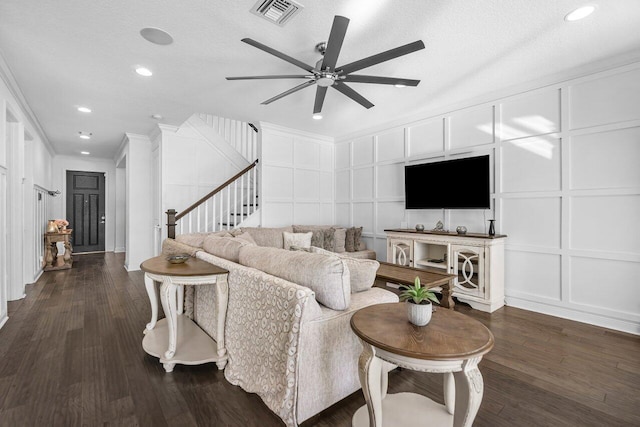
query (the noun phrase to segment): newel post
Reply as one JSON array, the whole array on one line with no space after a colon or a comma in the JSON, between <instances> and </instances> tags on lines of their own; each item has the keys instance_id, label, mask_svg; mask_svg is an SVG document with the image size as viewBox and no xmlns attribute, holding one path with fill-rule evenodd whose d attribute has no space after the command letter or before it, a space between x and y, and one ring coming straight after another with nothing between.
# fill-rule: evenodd
<instances>
[{"instance_id":1,"label":"newel post","mask_svg":"<svg viewBox=\"0 0 640 427\"><path fill-rule=\"evenodd\" d=\"M176 212L175 209L170 209L166 212L167 216L168 238L175 239L176 216Z\"/></svg>"}]
</instances>

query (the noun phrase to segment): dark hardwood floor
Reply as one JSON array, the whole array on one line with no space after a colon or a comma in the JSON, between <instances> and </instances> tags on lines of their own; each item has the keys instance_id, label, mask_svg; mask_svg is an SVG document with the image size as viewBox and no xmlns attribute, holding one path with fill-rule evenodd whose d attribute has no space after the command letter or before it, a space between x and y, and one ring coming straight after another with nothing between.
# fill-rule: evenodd
<instances>
[{"instance_id":1,"label":"dark hardwood floor","mask_svg":"<svg viewBox=\"0 0 640 427\"><path fill-rule=\"evenodd\" d=\"M140 425L145 426L284 426L282 422L265 407L259 398L227 383L214 364L186 367L178 364L172 374L166 374L158 360L145 354L141 347L142 331L151 316L141 272L127 273L123 267L124 255L108 253L75 256L73 269L44 273L36 284L27 286L27 297L9 305L10 319L0 331L0 426ZM489 327L495 335L497 345L479 364L485 383L484 398L474 426L640 426L640 337L508 307L489 315L459 305L456 309L477 319ZM389 392L415 391L442 403L442 375L424 374L403 370L390 373ZM302 426L350 426L351 415L365 402L360 391L306 422Z\"/></svg>"}]
</instances>

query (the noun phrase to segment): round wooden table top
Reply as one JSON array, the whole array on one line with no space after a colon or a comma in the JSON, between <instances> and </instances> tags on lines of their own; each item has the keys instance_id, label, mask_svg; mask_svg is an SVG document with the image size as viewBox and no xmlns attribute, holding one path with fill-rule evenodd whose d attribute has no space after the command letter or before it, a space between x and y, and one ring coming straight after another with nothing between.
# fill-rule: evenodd
<instances>
[{"instance_id":1,"label":"round wooden table top","mask_svg":"<svg viewBox=\"0 0 640 427\"><path fill-rule=\"evenodd\" d=\"M178 264L173 264L166 260L167 256L158 256L144 261L140 266L141 270L148 273L167 276L204 276L228 273L228 270L222 268L196 258L190 257L186 262Z\"/></svg>"},{"instance_id":2,"label":"round wooden table top","mask_svg":"<svg viewBox=\"0 0 640 427\"><path fill-rule=\"evenodd\" d=\"M494 338L490 330L481 323L465 315L440 307L434 312L428 325L420 327L411 324L408 320L406 303L386 303L366 307L356 312L351 319L351 326L356 335L366 342L377 348L396 354L417 359L432 360L463 360L482 355L490 351L494 344Z\"/></svg>"}]
</instances>

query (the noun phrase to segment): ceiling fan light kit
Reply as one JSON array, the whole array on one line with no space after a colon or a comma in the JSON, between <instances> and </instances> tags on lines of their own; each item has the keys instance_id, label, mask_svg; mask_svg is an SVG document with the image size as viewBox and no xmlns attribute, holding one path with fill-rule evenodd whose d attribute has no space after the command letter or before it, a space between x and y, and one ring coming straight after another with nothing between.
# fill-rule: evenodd
<instances>
[{"instance_id":1,"label":"ceiling fan light kit","mask_svg":"<svg viewBox=\"0 0 640 427\"><path fill-rule=\"evenodd\" d=\"M323 55L314 67L249 38L242 39L243 42L255 47L294 65L308 72L309 74L228 77L227 80L282 79L305 79L306 81L263 102L263 106L310 86L316 85L316 94L313 112L313 119L320 119L327 88L332 87L344 95L368 109L375 105L344 83L368 83L394 85L396 87L417 86L421 80L350 74L358 71L425 48L424 43L420 40L341 66L336 66L349 23L349 19L342 16L335 16L328 41L316 44L316 50Z\"/></svg>"}]
</instances>

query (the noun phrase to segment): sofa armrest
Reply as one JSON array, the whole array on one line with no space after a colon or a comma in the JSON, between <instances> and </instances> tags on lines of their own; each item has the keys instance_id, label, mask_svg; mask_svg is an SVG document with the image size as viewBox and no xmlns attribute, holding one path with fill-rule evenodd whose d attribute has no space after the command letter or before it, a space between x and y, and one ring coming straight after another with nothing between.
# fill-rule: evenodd
<instances>
[{"instance_id":1,"label":"sofa armrest","mask_svg":"<svg viewBox=\"0 0 640 427\"><path fill-rule=\"evenodd\" d=\"M229 359L224 375L229 382L240 387L247 392L257 393L269 408L279 416L289 426L297 425L295 412L298 386L298 369L300 333L302 323L320 315L320 309L311 290L307 288L249 267L244 266L214 256L205 252L197 252L198 258L229 270L229 296L225 332L225 338Z\"/></svg>"},{"instance_id":2,"label":"sofa armrest","mask_svg":"<svg viewBox=\"0 0 640 427\"><path fill-rule=\"evenodd\" d=\"M196 247L190 246L183 243L177 242L176 240L167 238L163 241L162 246L162 255L166 256L185 253L189 254L191 256L195 256L196 252L200 251L202 249Z\"/></svg>"}]
</instances>

